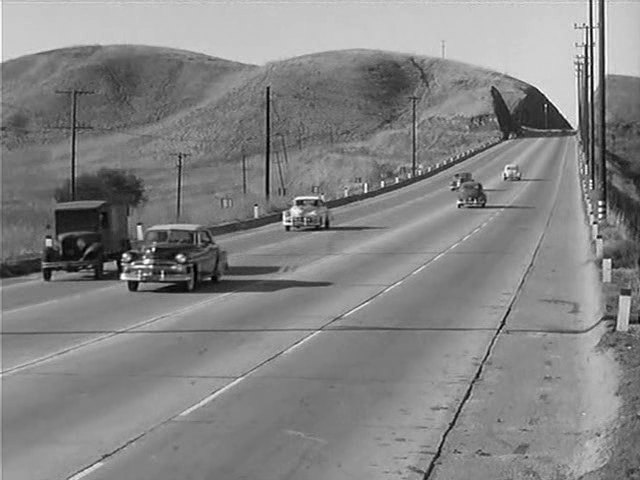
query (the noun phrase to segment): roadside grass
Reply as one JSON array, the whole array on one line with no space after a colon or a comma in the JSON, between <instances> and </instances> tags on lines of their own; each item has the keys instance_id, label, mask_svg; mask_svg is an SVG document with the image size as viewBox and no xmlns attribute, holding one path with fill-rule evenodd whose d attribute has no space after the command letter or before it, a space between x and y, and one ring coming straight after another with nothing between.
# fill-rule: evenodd
<instances>
[{"instance_id":1,"label":"roadside grass","mask_svg":"<svg viewBox=\"0 0 640 480\"><path fill-rule=\"evenodd\" d=\"M608 461L597 473L597 478L605 480L640 480L640 410L638 406L640 402L640 326L636 325L631 327L629 332L609 332L604 335L599 344L601 348L612 350L621 367L622 375L619 382L618 395L622 399L615 436L610 451L610 457Z\"/></svg>"}]
</instances>

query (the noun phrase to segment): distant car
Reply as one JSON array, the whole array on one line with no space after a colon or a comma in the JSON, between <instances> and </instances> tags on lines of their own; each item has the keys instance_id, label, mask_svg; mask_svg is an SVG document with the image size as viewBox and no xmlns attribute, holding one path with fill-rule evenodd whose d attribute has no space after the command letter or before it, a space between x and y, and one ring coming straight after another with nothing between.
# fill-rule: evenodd
<instances>
[{"instance_id":1,"label":"distant car","mask_svg":"<svg viewBox=\"0 0 640 480\"><path fill-rule=\"evenodd\" d=\"M484 207L486 206L487 198L481 183L473 181L474 182L466 182L461 185L458 191L457 208L461 208L463 206L475 206Z\"/></svg>"},{"instance_id":2,"label":"distant car","mask_svg":"<svg viewBox=\"0 0 640 480\"><path fill-rule=\"evenodd\" d=\"M466 182L473 181L472 173L468 172L461 172L455 174L449 186L450 190L454 191L459 189L462 184Z\"/></svg>"},{"instance_id":3,"label":"distant car","mask_svg":"<svg viewBox=\"0 0 640 480\"><path fill-rule=\"evenodd\" d=\"M518 166L514 164L509 164L504 167L502 174L502 181L511 180L521 180L521 173Z\"/></svg>"},{"instance_id":4,"label":"distant car","mask_svg":"<svg viewBox=\"0 0 640 480\"><path fill-rule=\"evenodd\" d=\"M290 208L282 213L282 224L287 232L292 228L311 227L318 229L322 227L329 229L331 221L331 214L325 202L321 196L313 195L315 196L301 196L295 197Z\"/></svg>"},{"instance_id":5,"label":"distant car","mask_svg":"<svg viewBox=\"0 0 640 480\"><path fill-rule=\"evenodd\" d=\"M197 287L199 282L209 280L217 282L228 269L227 253L215 243L209 231L204 226L192 224L169 224L153 226L145 232L143 242L140 248L122 253L120 279L127 282L128 291L137 291L140 283L173 283L182 285L184 291L192 291Z\"/></svg>"}]
</instances>

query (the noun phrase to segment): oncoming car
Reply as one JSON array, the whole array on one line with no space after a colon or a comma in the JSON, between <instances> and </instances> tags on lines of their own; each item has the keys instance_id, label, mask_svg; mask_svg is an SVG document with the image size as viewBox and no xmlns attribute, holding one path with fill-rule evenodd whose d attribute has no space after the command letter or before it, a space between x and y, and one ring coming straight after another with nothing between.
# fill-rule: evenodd
<instances>
[{"instance_id":1,"label":"oncoming car","mask_svg":"<svg viewBox=\"0 0 640 480\"><path fill-rule=\"evenodd\" d=\"M485 207L486 205L487 198L481 183L477 182L464 182L458 191L457 208L461 208L463 206L474 206Z\"/></svg>"},{"instance_id":2,"label":"oncoming car","mask_svg":"<svg viewBox=\"0 0 640 480\"><path fill-rule=\"evenodd\" d=\"M184 291L193 291L201 281L218 281L228 268L227 255L214 241L209 231L201 225L189 224L154 225L145 232L143 243L139 249L129 250L122 255L121 261L122 271L119 279L127 282L129 291L137 291L140 283L174 283L182 285Z\"/></svg>"},{"instance_id":3,"label":"oncoming car","mask_svg":"<svg viewBox=\"0 0 640 480\"><path fill-rule=\"evenodd\" d=\"M502 181L511 180L521 180L521 173L518 166L514 164L509 164L504 167L502 174Z\"/></svg>"},{"instance_id":4,"label":"oncoming car","mask_svg":"<svg viewBox=\"0 0 640 480\"><path fill-rule=\"evenodd\" d=\"M283 225L286 231L290 231L291 227L297 228L304 227L312 227L319 229L322 227L330 229L331 217L330 212L324 200L319 196L299 196L294 198L292 205L288 210L283 211L282 218Z\"/></svg>"}]
</instances>

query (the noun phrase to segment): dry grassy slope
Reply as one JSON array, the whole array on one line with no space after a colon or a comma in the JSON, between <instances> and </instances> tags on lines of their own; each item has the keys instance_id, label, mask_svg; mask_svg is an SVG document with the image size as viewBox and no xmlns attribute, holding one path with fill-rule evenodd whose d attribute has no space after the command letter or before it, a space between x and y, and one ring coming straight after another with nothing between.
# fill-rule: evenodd
<instances>
[{"instance_id":1,"label":"dry grassy slope","mask_svg":"<svg viewBox=\"0 0 640 480\"><path fill-rule=\"evenodd\" d=\"M608 75L606 84L607 92L606 114L607 128L607 150L612 154L609 158L609 168L614 174L611 179L614 185L631 197L640 201L640 172L640 77L617 75ZM596 93L596 111L599 112L599 101L601 93L599 89ZM596 122L599 129L599 117L596 115Z\"/></svg>"},{"instance_id":2,"label":"dry grassy slope","mask_svg":"<svg viewBox=\"0 0 640 480\"><path fill-rule=\"evenodd\" d=\"M78 172L93 171L104 165L132 168L146 181L152 201L142 215L147 222L165 219L172 214L176 178L170 154L181 150L190 153L185 174L185 207L193 220L211 222L243 212L215 211L216 197L228 193L238 198L241 182L240 160L243 147L248 156L250 191L257 196L261 190L265 87L272 86L273 131L286 138L290 166L283 172L289 192L307 191L311 184L322 184L327 191L335 191L356 176L372 180L410 158L411 95L418 96L420 162L426 164L498 134L490 92L491 85L498 87L511 111L522 109L525 101L538 91L528 84L501 74L458 62L379 51L353 50L318 53L271 63L264 66L245 65L190 52L141 46L87 46L51 51L12 60L2 64L3 134L3 206L13 206L17 217L46 218L53 188L69 174L68 132L44 128L68 122L69 98L55 94L55 89L79 87L97 91L95 95L81 97L77 122L95 127L79 134ZM552 127L565 121L554 109ZM531 126L540 127L539 116L531 115ZM280 186L275 165L273 187ZM279 137L274 137L274 150L280 149Z\"/></svg>"}]
</instances>

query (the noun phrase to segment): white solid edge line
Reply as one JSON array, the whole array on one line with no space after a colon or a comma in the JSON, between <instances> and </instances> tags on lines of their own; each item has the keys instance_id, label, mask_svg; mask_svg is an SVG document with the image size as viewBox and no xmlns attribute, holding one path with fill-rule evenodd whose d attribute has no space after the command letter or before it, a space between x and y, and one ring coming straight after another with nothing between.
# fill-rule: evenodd
<instances>
[{"instance_id":1,"label":"white solid edge line","mask_svg":"<svg viewBox=\"0 0 640 480\"><path fill-rule=\"evenodd\" d=\"M321 333L321 330L316 330L315 332L308 336L302 339L302 340L288 348L287 350L283 351L281 355L284 356L294 351L309 341L316 336Z\"/></svg>"},{"instance_id":2,"label":"white solid edge line","mask_svg":"<svg viewBox=\"0 0 640 480\"><path fill-rule=\"evenodd\" d=\"M71 477L68 478L68 480L79 480L92 473L103 466L105 464L101 461L99 461L92 465L79 472Z\"/></svg>"}]
</instances>

